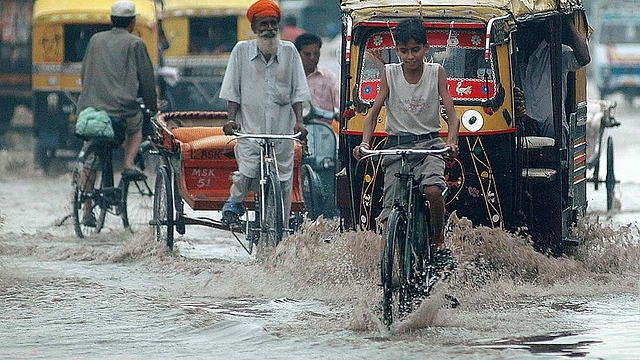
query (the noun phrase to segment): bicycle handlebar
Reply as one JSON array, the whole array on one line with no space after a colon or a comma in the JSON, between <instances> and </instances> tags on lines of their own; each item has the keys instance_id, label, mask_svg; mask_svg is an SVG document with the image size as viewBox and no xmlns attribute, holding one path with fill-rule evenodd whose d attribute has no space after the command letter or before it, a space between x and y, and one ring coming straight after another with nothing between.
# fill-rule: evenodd
<instances>
[{"instance_id":1,"label":"bicycle handlebar","mask_svg":"<svg viewBox=\"0 0 640 360\"><path fill-rule=\"evenodd\" d=\"M372 150L368 149L360 148L360 153L364 155L359 161L375 156L398 155L404 156L407 155L439 155L451 152L451 147L448 146L441 149L392 149Z\"/></svg>"}]
</instances>

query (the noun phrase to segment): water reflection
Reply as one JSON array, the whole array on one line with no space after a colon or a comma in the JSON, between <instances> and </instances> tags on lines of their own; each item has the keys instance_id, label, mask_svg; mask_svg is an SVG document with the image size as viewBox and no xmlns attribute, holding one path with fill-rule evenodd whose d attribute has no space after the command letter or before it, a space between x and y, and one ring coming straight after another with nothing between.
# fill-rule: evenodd
<instances>
[{"instance_id":1,"label":"water reflection","mask_svg":"<svg viewBox=\"0 0 640 360\"><path fill-rule=\"evenodd\" d=\"M637 307L638 301L637 295L631 295L627 294L579 304L576 308L574 303L567 307L561 307L564 313L560 318L561 322L572 322L585 329L581 331L572 331L528 337L481 342L478 346L483 348L498 349L526 349L532 354L539 355L607 359L637 359L640 355L640 345L637 340L640 333L640 313Z\"/></svg>"}]
</instances>

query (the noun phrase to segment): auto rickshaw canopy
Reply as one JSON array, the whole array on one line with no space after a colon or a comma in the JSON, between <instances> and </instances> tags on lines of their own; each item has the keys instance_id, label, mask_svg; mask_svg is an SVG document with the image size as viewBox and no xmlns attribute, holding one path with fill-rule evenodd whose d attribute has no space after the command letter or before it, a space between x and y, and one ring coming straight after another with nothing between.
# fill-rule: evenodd
<instances>
[{"instance_id":1,"label":"auto rickshaw canopy","mask_svg":"<svg viewBox=\"0 0 640 360\"><path fill-rule=\"evenodd\" d=\"M255 0L227 0L223 1L219 0L164 0L163 3L161 17L178 16L210 16L233 15L245 15L248 8L252 5Z\"/></svg>"},{"instance_id":2,"label":"auto rickshaw canopy","mask_svg":"<svg viewBox=\"0 0 640 360\"><path fill-rule=\"evenodd\" d=\"M62 23L75 22L101 22L110 23L110 18L111 8L116 0L95 0L91 1L81 0L37 0L34 5L33 14L34 24L48 22ZM139 14L136 20L138 24L152 27L156 20L156 6L154 0L132 0L136 6L136 10Z\"/></svg>"},{"instance_id":3,"label":"auto rickshaw canopy","mask_svg":"<svg viewBox=\"0 0 640 360\"><path fill-rule=\"evenodd\" d=\"M450 19L455 18L476 19L485 22L493 18L510 15L519 20L523 20L534 15L559 10L569 10L576 7L582 7L582 0L480 0L474 1L464 0L357 0L341 0L342 11L351 14L354 24L374 18L387 17L422 17Z\"/></svg>"}]
</instances>

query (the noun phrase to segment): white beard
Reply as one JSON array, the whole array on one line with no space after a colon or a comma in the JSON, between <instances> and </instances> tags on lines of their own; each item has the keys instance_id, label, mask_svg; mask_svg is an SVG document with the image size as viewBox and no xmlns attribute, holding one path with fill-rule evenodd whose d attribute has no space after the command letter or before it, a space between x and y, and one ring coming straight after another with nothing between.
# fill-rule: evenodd
<instances>
[{"instance_id":1,"label":"white beard","mask_svg":"<svg viewBox=\"0 0 640 360\"><path fill-rule=\"evenodd\" d=\"M279 36L277 34L274 35L265 31L258 36L257 40L257 44L258 48L263 55L269 57L275 55L277 52L280 40Z\"/></svg>"}]
</instances>

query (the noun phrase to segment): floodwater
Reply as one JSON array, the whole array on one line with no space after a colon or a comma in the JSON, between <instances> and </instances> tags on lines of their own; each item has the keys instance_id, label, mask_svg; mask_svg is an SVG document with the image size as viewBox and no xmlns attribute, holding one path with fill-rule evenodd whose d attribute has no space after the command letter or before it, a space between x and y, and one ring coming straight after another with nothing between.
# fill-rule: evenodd
<instances>
[{"instance_id":1,"label":"floodwater","mask_svg":"<svg viewBox=\"0 0 640 360\"><path fill-rule=\"evenodd\" d=\"M463 219L453 218L447 240L460 264L451 282L438 284L435 294L408 319L389 330L380 323L378 273L379 236L369 232L338 234L335 221L325 220L304 224L303 232L289 237L272 253L255 258L246 254L233 238L221 231L189 226L185 235L176 238L176 253L170 254L154 240L151 232L139 223L134 234L123 231L118 221L109 222L105 232L87 239L75 238L70 220L62 222L69 210L70 176L65 170L47 177L31 169L30 150L17 148L0 155L0 358L105 358L354 359L636 359L640 358L640 255L638 217L640 210L640 170L635 164L639 128L632 115L637 109L621 107L618 114L623 126L612 131L616 145L617 193L618 210L607 214L604 190L589 190L590 216L577 227L586 239L571 258L549 258L533 251L527 241L499 230L472 227ZM444 295L454 296L461 304L454 308Z\"/></svg>"}]
</instances>

